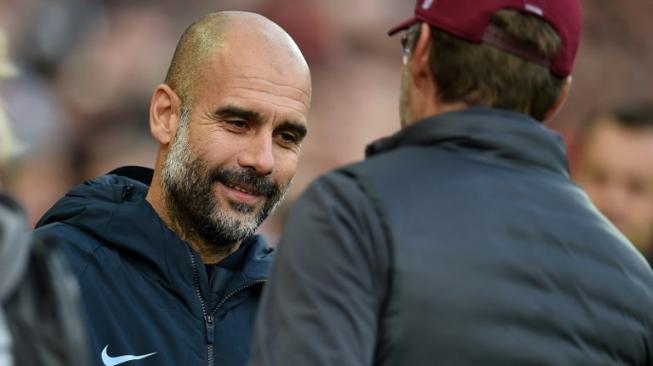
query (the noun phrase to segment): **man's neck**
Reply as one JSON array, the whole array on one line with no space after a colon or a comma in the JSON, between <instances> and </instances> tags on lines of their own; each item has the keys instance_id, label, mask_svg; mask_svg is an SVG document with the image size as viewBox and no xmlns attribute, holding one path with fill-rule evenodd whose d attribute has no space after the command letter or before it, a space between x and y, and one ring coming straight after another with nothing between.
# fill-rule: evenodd
<instances>
[{"instance_id":1,"label":"man's neck","mask_svg":"<svg viewBox=\"0 0 653 366\"><path fill-rule=\"evenodd\" d=\"M240 242L234 244L229 246L219 247L202 239L198 233L188 229L183 223L173 218L168 214L168 210L164 206L164 210L157 212L162 220L171 231L172 231L191 247L194 251L198 253L204 264L217 264L236 251L237 251L241 244Z\"/></svg>"},{"instance_id":2,"label":"man's neck","mask_svg":"<svg viewBox=\"0 0 653 366\"><path fill-rule=\"evenodd\" d=\"M194 250L198 253L204 264L216 264L221 262L230 255L237 251L240 248L241 242L235 244L235 245L223 248L217 249L204 241L200 240L196 240L179 236Z\"/></svg>"},{"instance_id":3,"label":"man's neck","mask_svg":"<svg viewBox=\"0 0 653 366\"><path fill-rule=\"evenodd\" d=\"M417 122L427 118L446 113L464 109L470 106L463 102L443 102L438 99L421 105L419 109L412 111L411 116L411 120L403 127L407 127Z\"/></svg>"}]
</instances>

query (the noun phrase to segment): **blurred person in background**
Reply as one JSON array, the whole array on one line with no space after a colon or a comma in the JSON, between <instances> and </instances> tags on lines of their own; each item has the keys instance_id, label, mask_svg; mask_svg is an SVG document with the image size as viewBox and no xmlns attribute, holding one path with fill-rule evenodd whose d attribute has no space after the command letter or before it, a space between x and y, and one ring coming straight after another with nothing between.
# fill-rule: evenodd
<instances>
[{"instance_id":1,"label":"blurred person in background","mask_svg":"<svg viewBox=\"0 0 653 366\"><path fill-rule=\"evenodd\" d=\"M59 366L87 364L86 339L84 324L80 315L79 288L57 244L50 238L33 239L27 232L27 220L23 211L16 201L5 192L3 182L10 179L18 159L25 151L25 147L15 139L6 110L0 104L0 366ZM15 75L16 70L7 60L4 34L0 32L0 79Z\"/></svg>"},{"instance_id":2,"label":"blurred person in background","mask_svg":"<svg viewBox=\"0 0 653 366\"><path fill-rule=\"evenodd\" d=\"M653 259L653 103L648 102L634 104L594 114L579 129L572 172L575 179L588 194L590 198L597 207L640 251L650 263Z\"/></svg>"},{"instance_id":3,"label":"blurred person in background","mask_svg":"<svg viewBox=\"0 0 653 366\"><path fill-rule=\"evenodd\" d=\"M309 69L298 47L282 28L260 15L243 12L220 12L204 16L191 25L179 40L164 83L155 88L149 110L150 131L159 146L154 170L137 167L125 167L75 187L48 211L37 225L36 235L51 235L60 239L79 279L90 325L91 357L95 365L115 365L130 361L143 365L243 365L249 357L251 333L260 295L273 254L262 237L253 232L282 199L294 175L302 141L307 131L307 118L311 92Z\"/></svg>"},{"instance_id":4,"label":"blurred person in background","mask_svg":"<svg viewBox=\"0 0 653 366\"><path fill-rule=\"evenodd\" d=\"M9 116L4 106L4 104L0 99L0 191L4 191L4 179L7 179L7 172L11 167L12 164L25 148L14 136L13 129L9 119ZM17 73L16 67L9 61L8 54L8 48L7 39L4 31L0 30L0 80L3 81L8 78L14 77Z\"/></svg>"},{"instance_id":5,"label":"blurred person in background","mask_svg":"<svg viewBox=\"0 0 653 366\"><path fill-rule=\"evenodd\" d=\"M639 254L594 207L584 193L569 179L566 150L560 136L542 125L559 110L568 92L581 30L581 10L579 0L486 0L419 0L413 17L390 32L404 31L400 117L402 130L367 147L367 160L329 173L313 183L292 208L261 303L250 365L510 365L541 364L562 365L605 364L653 365L653 272Z\"/></svg>"}]
</instances>

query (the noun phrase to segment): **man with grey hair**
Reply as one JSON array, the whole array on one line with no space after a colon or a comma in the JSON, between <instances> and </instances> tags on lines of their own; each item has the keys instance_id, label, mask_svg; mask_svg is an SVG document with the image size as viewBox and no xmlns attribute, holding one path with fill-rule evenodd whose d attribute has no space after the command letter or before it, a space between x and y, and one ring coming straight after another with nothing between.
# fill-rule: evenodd
<instances>
[{"instance_id":1,"label":"man with grey hair","mask_svg":"<svg viewBox=\"0 0 653 366\"><path fill-rule=\"evenodd\" d=\"M204 16L189 27L179 41L165 81L154 89L149 116L150 129L159 146L154 170L133 167L123 168L74 188L38 222L36 233L55 235L65 243L65 251L80 281L90 324L91 357L96 365L116 365L131 361L143 365L244 365L249 355L251 330L272 255L263 238L253 232L283 197L295 172L301 144L306 132L311 89L309 69L296 44L279 26L259 15L242 12L221 12Z\"/></svg>"}]
</instances>

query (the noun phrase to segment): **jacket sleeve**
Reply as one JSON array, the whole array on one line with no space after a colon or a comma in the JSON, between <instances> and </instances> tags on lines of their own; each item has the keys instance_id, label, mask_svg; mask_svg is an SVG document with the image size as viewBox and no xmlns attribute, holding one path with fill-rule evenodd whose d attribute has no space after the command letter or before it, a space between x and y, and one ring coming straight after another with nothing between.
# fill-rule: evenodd
<instances>
[{"instance_id":1,"label":"jacket sleeve","mask_svg":"<svg viewBox=\"0 0 653 366\"><path fill-rule=\"evenodd\" d=\"M369 365L373 363L379 315L387 287L389 259L389 252L380 218L371 202L354 180L340 173L332 173L317 180L300 198L291 211L264 294L257 320L250 366L325 365Z\"/></svg>"}]
</instances>

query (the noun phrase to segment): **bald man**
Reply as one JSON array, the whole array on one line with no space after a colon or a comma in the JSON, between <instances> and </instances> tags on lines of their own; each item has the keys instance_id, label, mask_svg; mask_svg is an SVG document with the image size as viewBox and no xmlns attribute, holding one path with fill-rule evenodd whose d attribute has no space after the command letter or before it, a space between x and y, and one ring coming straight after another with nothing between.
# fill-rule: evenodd
<instances>
[{"instance_id":1,"label":"bald man","mask_svg":"<svg viewBox=\"0 0 653 366\"><path fill-rule=\"evenodd\" d=\"M309 69L296 44L280 27L259 15L240 12L222 12L204 16L189 27L180 39L164 83L155 88L150 106L149 121L152 136L160 143L154 170L134 167L122 168L73 188L38 223L36 233L56 235L65 243L66 253L80 281L88 319L94 364L109 366L127 363L135 365L244 365L249 355L251 331L262 287L265 282L272 255L265 242L253 232L282 199L294 174L302 141L306 133L311 87Z\"/></svg>"}]
</instances>

